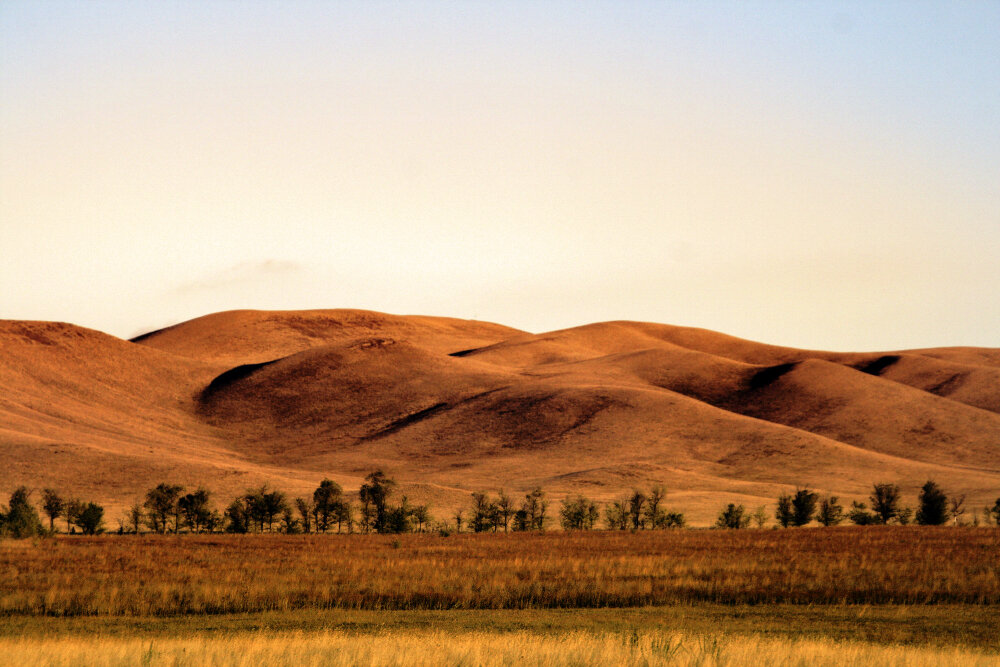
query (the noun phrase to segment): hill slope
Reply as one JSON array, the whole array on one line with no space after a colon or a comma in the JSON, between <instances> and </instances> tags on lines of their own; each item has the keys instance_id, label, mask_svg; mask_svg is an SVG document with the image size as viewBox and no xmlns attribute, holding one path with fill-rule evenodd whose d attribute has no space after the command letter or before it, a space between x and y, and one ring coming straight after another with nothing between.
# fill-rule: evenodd
<instances>
[{"instance_id":1,"label":"hill slope","mask_svg":"<svg viewBox=\"0 0 1000 667\"><path fill-rule=\"evenodd\" d=\"M848 498L863 498L874 481L899 481L912 505L917 487L931 477L976 508L1000 496L1000 350L961 348L854 354L799 350L760 344L704 330L637 322L609 322L535 335L491 323L346 310L319 311L234 311L206 316L128 341L64 323L0 321L0 443L9 464L0 475L0 494L19 484L53 486L110 504L112 517L150 486L165 479L216 490L220 500L265 480L293 494L305 494L327 475L351 490L375 466L395 476L411 499L431 502L439 515L467 501L470 490L499 488L522 493L540 484L553 498L580 492L606 501L635 488L661 482L669 487L668 503L687 512L696 523L708 522L723 502L768 503L780 492L804 485Z\"/></svg>"}]
</instances>

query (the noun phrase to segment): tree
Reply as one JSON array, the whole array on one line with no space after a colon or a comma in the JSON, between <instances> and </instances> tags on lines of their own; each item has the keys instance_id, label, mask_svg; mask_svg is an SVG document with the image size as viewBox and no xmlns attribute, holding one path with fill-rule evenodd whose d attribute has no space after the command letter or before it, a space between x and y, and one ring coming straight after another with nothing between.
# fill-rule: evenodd
<instances>
[{"instance_id":1,"label":"tree","mask_svg":"<svg viewBox=\"0 0 1000 667\"><path fill-rule=\"evenodd\" d=\"M886 524L898 515L900 498L900 490L898 485L889 483L879 483L874 485L873 490L869 498L874 513L877 518L879 523Z\"/></svg>"},{"instance_id":2,"label":"tree","mask_svg":"<svg viewBox=\"0 0 1000 667\"><path fill-rule=\"evenodd\" d=\"M498 512L498 517L502 522L504 532L508 532L508 528L510 521L514 514L515 510L512 498L506 495L502 487L498 494L496 504Z\"/></svg>"},{"instance_id":3,"label":"tree","mask_svg":"<svg viewBox=\"0 0 1000 667\"><path fill-rule=\"evenodd\" d=\"M646 524L652 529L664 528L664 512L661 508L662 501L666 494L665 488L660 485L655 485L651 490L646 500L645 515Z\"/></svg>"},{"instance_id":4,"label":"tree","mask_svg":"<svg viewBox=\"0 0 1000 667\"><path fill-rule=\"evenodd\" d=\"M783 528L787 528L793 522L794 514L792 504L792 496L787 494L782 494L777 500L775 516L778 522Z\"/></svg>"},{"instance_id":5,"label":"tree","mask_svg":"<svg viewBox=\"0 0 1000 667\"><path fill-rule=\"evenodd\" d=\"M524 513L525 519L525 529L542 531L545 529L546 513L548 505L543 491L539 488L535 488L534 490L527 494L521 508Z\"/></svg>"},{"instance_id":6,"label":"tree","mask_svg":"<svg viewBox=\"0 0 1000 667\"><path fill-rule=\"evenodd\" d=\"M170 516L175 518L174 532L177 532L177 502L183 490L183 486L161 483L147 492L144 505L147 511L146 518L149 528L155 532L162 534L167 532Z\"/></svg>"},{"instance_id":7,"label":"tree","mask_svg":"<svg viewBox=\"0 0 1000 667\"><path fill-rule=\"evenodd\" d=\"M896 521L901 525L908 525L913 518L914 512L912 508L908 506L903 506L898 512L896 517Z\"/></svg>"},{"instance_id":8,"label":"tree","mask_svg":"<svg viewBox=\"0 0 1000 667\"><path fill-rule=\"evenodd\" d=\"M806 525L812 521L815 511L818 497L817 494L807 489L798 489L791 502L792 506L792 524L798 527Z\"/></svg>"},{"instance_id":9,"label":"tree","mask_svg":"<svg viewBox=\"0 0 1000 667\"><path fill-rule=\"evenodd\" d=\"M454 516L456 527L456 532L460 533L462 532L462 528L464 516L462 509L455 510Z\"/></svg>"},{"instance_id":10,"label":"tree","mask_svg":"<svg viewBox=\"0 0 1000 667\"><path fill-rule=\"evenodd\" d=\"M383 532L396 534L401 533L407 533L412 531L412 520L413 512L405 494L401 499L400 504L396 506L388 508L386 512L386 520Z\"/></svg>"},{"instance_id":11,"label":"tree","mask_svg":"<svg viewBox=\"0 0 1000 667\"><path fill-rule=\"evenodd\" d=\"M765 505L760 505L751 516L751 518L755 526L759 529L763 528L767 521L767 511Z\"/></svg>"},{"instance_id":12,"label":"tree","mask_svg":"<svg viewBox=\"0 0 1000 667\"><path fill-rule=\"evenodd\" d=\"M224 517L227 522L226 531L231 533L244 534L250 532L252 525L252 518L250 512L248 500L246 495L233 500L224 512Z\"/></svg>"},{"instance_id":13,"label":"tree","mask_svg":"<svg viewBox=\"0 0 1000 667\"><path fill-rule=\"evenodd\" d=\"M261 500L261 509L268 525L268 531L271 532L273 527L273 523L276 517L283 515L286 511L290 511L286 496L283 492L276 490L262 493Z\"/></svg>"},{"instance_id":14,"label":"tree","mask_svg":"<svg viewBox=\"0 0 1000 667\"><path fill-rule=\"evenodd\" d=\"M299 513L303 532L307 534L311 533L311 521L315 508L311 500L300 498L302 497L297 497L294 502Z\"/></svg>"},{"instance_id":15,"label":"tree","mask_svg":"<svg viewBox=\"0 0 1000 667\"><path fill-rule=\"evenodd\" d=\"M837 496L829 496L821 501L817 519L820 524L827 527L838 525L843 521L843 509Z\"/></svg>"},{"instance_id":16,"label":"tree","mask_svg":"<svg viewBox=\"0 0 1000 667\"><path fill-rule=\"evenodd\" d=\"M332 480L324 479L313 493L312 501L316 522L317 532L327 532L332 522L336 518L339 506L343 501L342 488Z\"/></svg>"},{"instance_id":17,"label":"tree","mask_svg":"<svg viewBox=\"0 0 1000 667\"><path fill-rule=\"evenodd\" d=\"M853 500L851 510L848 514L848 519L855 524L864 526L871 525L878 523L878 517L874 514L868 511L867 504Z\"/></svg>"},{"instance_id":18,"label":"tree","mask_svg":"<svg viewBox=\"0 0 1000 667\"><path fill-rule=\"evenodd\" d=\"M205 529L211 521L212 510L209 504L210 500L210 492L200 487L194 492L180 497L177 501L177 508L184 521L185 525L193 532L198 533Z\"/></svg>"},{"instance_id":19,"label":"tree","mask_svg":"<svg viewBox=\"0 0 1000 667\"><path fill-rule=\"evenodd\" d=\"M414 506L412 510L412 514L413 520L417 522L417 531L422 533L425 525L429 524L431 519L428 505L423 504Z\"/></svg>"},{"instance_id":20,"label":"tree","mask_svg":"<svg viewBox=\"0 0 1000 667\"><path fill-rule=\"evenodd\" d=\"M918 495L918 509L916 515L916 522L920 525L942 525L948 520L947 496L934 481L928 480L922 487Z\"/></svg>"},{"instance_id":21,"label":"tree","mask_svg":"<svg viewBox=\"0 0 1000 667\"><path fill-rule=\"evenodd\" d=\"M747 527L750 522L750 517L745 514L745 509L742 504L738 505L731 503L720 512L715 525L720 528L735 529L742 529Z\"/></svg>"},{"instance_id":22,"label":"tree","mask_svg":"<svg viewBox=\"0 0 1000 667\"><path fill-rule=\"evenodd\" d=\"M342 527L346 526L348 532L353 532L354 522L354 510L352 504L346 500L341 500L336 507L337 532L341 533Z\"/></svg>"},{"instance_id":23,"label":"tree","mask_svg":"<svg viewBox=\"0 0 1000 667\"><path fill-rule=\"evenodd\" d=\"M144 514L142 506L139 502L135 502L127 511L126 516L126 524L133 534L138 534L143 520Z\"/></svg>"},{"instance_id":24,"label":"tree","mask_svg":"<svg viewBox=\"0 0 1000 667\"><path fill-rule=\"evenodd\" d=\"M6 515L0 514L0 525L6 535L19 539L45 534L38 513L29 501L30 492L26 487L22 486L14 490L10 496L9 507Z\"/></svg>"},{"instance_id":25,"label":"tree","mask_svg":"<svg viewBox=\"0 0 1000 667\"><path fill-rule=\"evenodd\" d=\"M991 508L986 508L993 522L1000 528L1000 498L998 498L994 504Z\"/></svg>"},{"instance_id":26,"label":"tree","mask_svg":"<svg viewBox=\"0 0 1000 667\"><path fill-rule=\"evenodd\" d=\"M949 500L949 513L956 525L962 525L961 517L965 512L964 501L965 503L965 495L963 494L959 496L952 496Z\"/></svg>"},{"instance_id":27,"label":"tree","mask_svg":"<svg viewBox=\"0 0 1000 667\"><path fill-rule=\"evenodd\" d=\"M67 522L67 532L71 533L75 531L76 520L85 507L85 503L78 499L71 499L66 502L65 515Z\"/></svg>"},{"instance_id":28,"label":"tree","mask_svg":"<svg viewBox=\"0 0 1000 667\"><path fill-rule=\"evenodd\" d=\"M260 488L248 490L243 498L248 524L249 531L264 532L265 523L272 522L274 517L280 512L280 507L275 508L269 507L269 502L267 497L270 493L268 485L264 484Z\"/></svg>"},{"instance_id":29,"label":"tree","mask_svg":"<svg viewBox=\"0 0 1000 667\"><path fill-rule=\"evenodd\" d=\"M296 534L300 532L300 526L299 521L295 518L292 507L286 502L281 510L280 532L287 534Z\"/></svg>"},{"instance_id":30,"label":"tree","mask_svg":"<svg viewBox=\"0 0 1000 667\"><path fill-rule=\"evenodd\" d=\"M609 529L614 530L626 530L629 522L628 503L628 499L617 500L606 506L605 511L605 518Z\"/></svg>"},{"instance_id":31,"label":"tree","mask_svg":"<svg viewBox=\"0 0 1000 667\"><path fill-rule=\"evenodd\" d=\"M564 499L560 511L560 521L563 528L567 530L589 530L593 528L599 515L596 503L581 495Z\"/></svg>"},{"instance_id":32,"label":"tree","mask_svg":"<svg viewBox=\"0 0 1000 667\"><path fill-rule=\"evenodd\" d=\"M75 519L75 523L85 535L94 535L103 532L103 519L104 511L103 507L93 502L88 502L83 507Z\"/></svg>"},{"instance_id":33,"label":"tree","mask_svg":"<svg viewBox=\"0 0 1000 667\"><path fill-rule=\"evenodd\" d=\"M469 522L469 526L472 531L477 533L484 532L495 528L494 516L495 512L495 507L493 503L485 492L472 492L473 503L472 514Z\"/></svg>"},{"instance_id":34,"label":"tree","mask_svg":"<svg viewBox=\"0 0 1000 667\"><path fill-rule=\"evenodd\" d=\"M42 495L42 504L43 510L50 520L50 525L49 532L55 532L54 525L54 521L62 515L65 509L65 503L62 497L53 489L49 488L44 488Z\"/></svg>"},{"instance_id":35,"label":"tree","mask_svg":"<svg viewBox=\"0 0 1000 667\"><path fill-rule=\"evenodd\" d=\"M373 510L373 521L372 528L377 532L386 532L386 512L387 502L395 484L394 480L390 479L379 469L367 475L365 484L359 488L359 497L363 503L369 503Z\"/></svg>"},{"instance_id":36,"label":"tree","mask_svg":"<svg viewBox=\"0 0 1000 667\"><path fill-rule=\"evenodd\" d=\"M634 530L645 528L645 521L643 509L647 501L646 495L638 490L634 490L632 494L629 498L629 504L628 508L631 525Z\"/></svg>"}]
</instances>

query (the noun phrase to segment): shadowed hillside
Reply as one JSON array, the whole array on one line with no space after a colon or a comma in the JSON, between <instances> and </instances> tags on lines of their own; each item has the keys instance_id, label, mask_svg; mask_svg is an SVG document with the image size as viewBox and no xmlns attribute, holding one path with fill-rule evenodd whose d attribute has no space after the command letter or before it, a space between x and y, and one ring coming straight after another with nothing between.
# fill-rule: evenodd
<instances>
[{"instance_id":1,"label":"shadowed hillside","mask_svg":"<svg viewBox=\"0 0 1000 667\"><path fill-rule=\"evenodd\" d=\"M601 500L616 498L636 486L666 483L669 504L685 510L696 524L708 522L723 502L768 503L779 493L801 484L849 498L862 498L875 481L899 481L911 505L918 486L931 477L951 491L967 493L971 509L1000 496L1000 350L967 348L856 353L818 352L764 345L705 330L634 322L602 323L535 335L491 323L346 310L318 311L233 311L206 316L127 341L64 323L0 321L0 440L7 462L0 476L2 494L19 484L59 487L119 508L132 502L143 490L163 479L208 487L225 496L266 480L296 495L310 491L321 477L331 477L351 490L370 469L383 466L413 500L430 503L441 514L467 500L470 490L501 487L520 493L540 484L554 498L579 491Z\"/></svg>"}]
</instances>

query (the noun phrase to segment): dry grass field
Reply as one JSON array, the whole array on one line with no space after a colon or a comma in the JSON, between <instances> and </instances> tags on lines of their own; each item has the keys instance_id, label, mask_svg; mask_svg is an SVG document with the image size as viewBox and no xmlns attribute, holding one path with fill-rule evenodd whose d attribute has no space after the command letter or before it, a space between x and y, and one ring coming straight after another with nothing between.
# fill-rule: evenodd
<instances>
[{"instance_id":1,"label":"dry grass field","mask_svg":"<svg viewBox=\"0 0 1000 667\"><path fill-rule=\"evenodd\" d=\"M68 537L0 542L0 665L608 665L744 665L755 664L866 665L1000 665L1000 529L878 526L791 530L594 532L432 535L217 535Z\"/></svg>"},{"instance_id":2,"label":"dry grass field","mask_svg":"<svg viewBox=\"0 0 1000 667\"><path fill-rule=\"evenodd\" d=\"M1000 604L1000 530L984 528L848 527L832 529L559 533L555 534L274 536L164 536L64 538L0 545L0 613L39 615L153 615L238 613L303 609L504 609L629 607L699 602L734 604Z\"/></svg>"},{"instance_id":3,"label":"dry grass field","mask_svg":"<svg viewBox=\"0 0 1000 667\"><path fill-rule=\"evenodd\" d=\"M363 635L339 632L296 632L239 634L219 637L123 638L0 638L0 665L45 665L69 667L82 664L112 667L138 665L248 667L257 665L296 666L339 666L476 665L486 667L514 665L564 666L577 665L628 665L692 667L713 667L725 665L788 665L882 667L905 665L912 667L974 667L1000 664L1000 657L960 648L903 647L818 639L791 640L741 636L689 635L678 633L649 633L597 634L574 632L558 635L527 633L416 631L392 631Z\"/></svg>"}]
</instances>

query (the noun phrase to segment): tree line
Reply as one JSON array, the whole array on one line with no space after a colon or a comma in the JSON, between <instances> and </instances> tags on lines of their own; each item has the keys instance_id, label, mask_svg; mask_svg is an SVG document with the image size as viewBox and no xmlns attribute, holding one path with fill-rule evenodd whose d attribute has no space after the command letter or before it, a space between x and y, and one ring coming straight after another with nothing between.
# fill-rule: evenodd
<instances>
[{"instance_id":1,"label":"tree line","mask_svg":"<svg viewBox=\"0 0 1000 667\"><path fill-rule=\"evenodd\" d=\"M777 498L774 516L777 525L783 528L805 526L814 521L824 526L836 526L847 520L857 525L884 525L891 524L943 525L949 522L965 526L965 495L948 496L935 481L929 479L919 490L916 509L903 505L900 487L892 483L874 483L867 503L854 500L849 508L843 507L836 495L823 497L807 488L800 488L793 494L782 494ZM760 529L768 520L766 507L762 506L750 514L744 506L731 503L720 511L715 525L720 528L738 529L750 527L752 521ZM983 507L982 514L984 524L1000 526L1000 497L992 507ZM972 525L979 525L979 515L973 511L971 518Z\"/></svg>"},{"instance_id":2,"label":"tree line","mask_svg":"<svg viewBox=\"0 0 1000 667\"><path fill-rule=\"evenodd\" d=\"M456 532L545 531L556 517L563 530L654 530L686 527L684 514L666 507L664 486L654 486L647 491L638 490L602 506L580 493L563 499L554 518L544 490L537 487L518 500L500 490L495 497L483 490L471 493L471 505L455 511L450 520L434 520L428 505L410 503L405 495L394 501L395 481L378 469L366 476L355 501L345 495L340 484L324 478L310 496L293 498L265 484L237 496L221 512L214 506L211 492L201 487L187 493L183 486L161 482L130 507L118 521L118 533L282 533L402 533L432 530L445 534ZM835 495L823 497L806 487L777 497L774 514L776 525L784 528L804 526L814 522L830 527L848 521L858 525L909 524L930 525L965 524L965 495L948 496L935 482L929 481L920 489L916 510L903 504L899 486L891 483L874 484L867 503L855 501L846 509ZM19 487L12 493L8 507L0 507L0 536L25 537L56 533L58 522L65 521L66 532L90 535L106 532L103 507L95 503L64 497L52 488L42 489L40 506L49 523L46 529L26 487ZM730 503L719 512L715 527L728 529L763 528L770 518L765 505L750 513L742 504ZM1000 526L1000 497L993 506L982 509L984 523ZM979 525L979 514L972 513L972 524Z\"/></svg>"}]
</instances>

